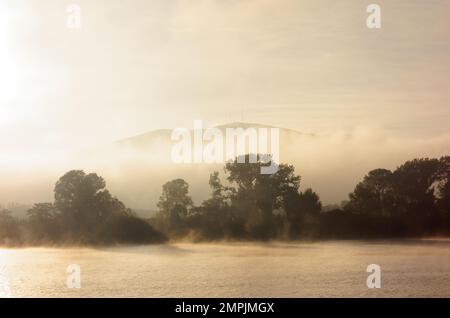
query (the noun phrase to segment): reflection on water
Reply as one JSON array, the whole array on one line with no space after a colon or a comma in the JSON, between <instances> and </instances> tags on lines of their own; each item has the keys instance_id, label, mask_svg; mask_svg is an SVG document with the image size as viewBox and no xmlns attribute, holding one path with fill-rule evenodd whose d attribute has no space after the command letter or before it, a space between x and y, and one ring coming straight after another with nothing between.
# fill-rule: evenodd
<instances>
[{"instance_id":1,"label":"reflection on water","mask_svg":"<svg viewBox=\"0 0 450 318\"><path fill-rule=\"evenodd\" d=\"M102 248L46 248L0 249L0 297L7 286L12 297L82 297L86 296L109 297L123 296L128 297L333 297L341 296L384 297L416 296L435 297L450 296L450 240L409 240L405 241L378 241L374 242L352 241L305 243L232 243L210 244L181 244ZM366 285L366 266L373 263L381 265L382 275L381 289L368 289ZM69 264L78 264L81 268L81 289L68 289L66 285L67 274L66 269Z\"/></svg>"}]
</instances>

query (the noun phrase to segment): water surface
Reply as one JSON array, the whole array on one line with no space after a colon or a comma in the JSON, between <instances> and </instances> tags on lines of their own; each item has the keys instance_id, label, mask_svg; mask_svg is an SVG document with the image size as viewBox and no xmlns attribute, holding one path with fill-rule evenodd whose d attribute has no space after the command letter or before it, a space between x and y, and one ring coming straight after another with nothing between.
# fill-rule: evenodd
<instances>
[{"instance_id":1,"label":"water surface","mask_svg":"<svg viewBox=\"0 0 450 318\"><path fill-rule=\"evenodd\" d=\"M100 248L38 248L0 249L0 284L6 285L12 297L83 297L87 296L106 297L324 297L450 297L450 240L405 240L401 241L341 241L306 243L259 243L179 244ZM366 269L369 264L379 264L382 270L381 289L368 289L366 283L367 275ZM69 264L78 264L81 269L81 289L68 289L66 284L67 276L66 269Z\"/></svg>"}]
</instances>

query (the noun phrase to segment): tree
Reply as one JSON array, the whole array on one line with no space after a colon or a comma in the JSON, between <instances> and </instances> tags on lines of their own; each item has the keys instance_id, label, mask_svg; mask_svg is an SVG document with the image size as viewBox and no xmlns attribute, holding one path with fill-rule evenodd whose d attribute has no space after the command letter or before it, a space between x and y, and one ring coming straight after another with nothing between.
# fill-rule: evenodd
<instances>
[{"instance_id":1,"label":"tree","mask_svg":"<svg viewBox=\"0 0 450 318\"><path fill-rule=\"evenodd\" d=\"M19 224L18 220L14 218L9 210L4 209L0 209L0 244L10 245L11 244L16 244L21 243L20 233L19 228Z\"/></svg>"},{"instance_id":2,"label":"tree","mask_svg":"<svg viewBox=\"0 0 450 318\"><path fill-rule=\"evenodd\" d=\"M364 178L362 182L358 183L353 192L349 194L350 201L347 207L356 212L368 215L385 216L391 216L395 212L394 205L394 194L393 175L391 171L386 169L376 169L369 172Z\"/></svg>"},{"instance_id":3,"label":"tree","mask_svg":"<svg viewBox=\"0 0 450 318\"><path fill-rule=\"evenodd\" d=\"M32 208L27 211L32 239L32 240L36 241L47 240L53 240L57 239L60 235L60 214L59 212L52 203L36 203Z\"/></svg>"},{"instance_id":4,"label":"tree","mask_svg":"<svg viewBox=\"0 0 450 318\"><path fill-rule=\"evenodd\" d=\"M126 207L124 203L112 196L106 188L106 184L103 178L94 173L86 174L81 170L71 170L59 179L55 186L55 201L54 205L61 213L61 217L66 233L71 241L94 243L129 242L137 242L162 241L162 236L158 233L146 222L136 217L132 211Z\"/></svg>"},{"instance_id":5,"label":"tree","mask_svg":"<svg viewBox=\"0 0 450 318\"><path fill-rule=\"evenodd\" d=\"M312 189L308 188L303 192L291 191L285 194L283 198L284 201L283 208L286 214L286 218L285 231L288 238L296 238L301 235L305 236L308 235L315 235L319 214L323 208L319 197Z\"/></svg>"},{"instance_id":6,"label":"tree","mask_svg":"<svg viewBox=\"0 0 450 318\"><path fill-rule=\"evenodd\" d=\"M231 208L229 202L232 189L228 187L223 186L217 171L210 175L209 183L211 190L211 198L203 201L202 205L194 210L196 213L191 216L191 221L192 227L196 229L200 234L202 238L217 239L227 237L233 237L238 234L236 227L236 223L234 222Z\"/></svg>"},{"instance_id":7,"label":"tree","mask_svg":"<svg viewBox=\"0 0 450 318\"><path fill-rule=\"evenodd\" d=\"M105 181L95 173L87 174L81 170L73 170L68 172L59 179L55 186L55 207L62 213L62 217L64 224L69 230L80 233L89 231L93 221L99 216L99 210L94 208L106 193L102 193L105 187Z\"/></svg>"},{"instance_id":8,"label":"tree","mask_svg":"<svg viewBox=\"0 0 450 318\"><path fill-rule=\"evenodd\" d=\"M240 216L246 223L246 229L252 237L266 239L275 236L278 224L274 211L284 207L285 199L289 196L298 193L300 182L300 177L295 175L293 166L284 164L280 164L276 173L272 174L261 174L261 167L265 165L258 154L256 163L249 163L250 155L246 155L244 161L237 158L232 162L227 163L225 167L225 172L228 173L228 181L236 186L232 200L232 205L238 212Z\"/></svg>"},{"instance_id":9,"label":"tree","mask_svg":"<svg viewBox=\"0 0 450 318\"><path fill-rule=\"evenodd\" d=\"M31 221L44 222L55 218L59 215L57 210L52 203L36 203L27 212L28 216Z\"/></svg>"},{"instance_id":10,"label":"tree","mask_svg":"<svg viewBox=\"0 0 450 318\"><path fill-rule=\"evenodd\" d=\"M309 188L301 193L300 192L299 209L308 215L316 215L321 212L322 208L322 205L320 201L319 195L310 188Z\"/></svg>"},{"instance_id":11,"label":"tree","mask_svg":"<svg viewBox=\"0 0 450 318\"><path fill-rule=\"evenodd\" d=\"M437 193L437 205L444 221L441 226L448 231L446 232L450 232L450 156L445 156L440 159L440 167L438 172Z\"/></svg>"},{"instance_id":12,"label":"tree","mask_svg":"<svg viewBox=\"0 0 450 318\"><path fill-rule=\"evenodd\" d=\"M193 202L191 198L188 194L189 190L189 185L184 179L175 179L164 184L163 187L162 194L157 205L160 211L159 216L159 225L163 227L167 231L176 233L185 230L186 224L186 218L187 218L189 209L193 206Z\"/></svg>"},{"instance_id":13,"label":"tree","mask_svg":"<svg viewBox=\"0 0 450 318\"><path fill-rule=\"evenodd\" d=\"M445 222L445 218L439 208L439 204L445 201L445 194L448 181L449 169L448 160L444 157L439 160L426 158L407 161L392 172L385 169L377 169L370 172L349 196L350 200L346 207L348 211L372 218L372 223L379 222L380 226L379 232L388 233L395 235L425 235L435 233Z\"/></svg>"}]
</instances>

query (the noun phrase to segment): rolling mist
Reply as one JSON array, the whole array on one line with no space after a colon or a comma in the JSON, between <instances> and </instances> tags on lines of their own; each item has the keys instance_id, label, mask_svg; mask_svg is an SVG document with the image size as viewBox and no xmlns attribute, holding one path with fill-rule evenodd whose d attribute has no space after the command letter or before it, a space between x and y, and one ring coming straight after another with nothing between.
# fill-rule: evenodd
<instances>
[{"instance_id":1,"label":"rolling mist","mask_svg":"<svg viewBox=\"0 0 450 318\"><path fill-rule=\"evenodd\" d=\"M190 185L190 191L194 202L198 203L207 198L210 191L207 186L209 175L214 171L223 172L223 164L194 163L190 164L174 164L171 159L171 150L175 142L171 140L171 129L153 131L86 150L77 151L54 157L50 155L44 160L0 166L0 204L6 206L12 203L30 205L34 202L49 201L53 198L53 189L54 181L65 172L72 169L80 169L97 172L108 180L108 186L111 192L119 197L128 206L139 211L144 216L148 216L157 210L156 205L163 183L174 178L184 178ZM296 172L301 175L301 186L305 188L312 187L320 196L323 204L338 204L347 198L357 182L370 170L381 167L393 169L410 158L429 157L439 157L447 154L450 147L450 135L419 138L413 136L393 137L386 131L372 127L362 127L349 131L341 131L319 134L304 133L288 129L280 128L280 161L292 164ZM233 123L217 126L223 130L228 127L272 127L259 124L241 123Z\"/></svg>"}]
</instances>

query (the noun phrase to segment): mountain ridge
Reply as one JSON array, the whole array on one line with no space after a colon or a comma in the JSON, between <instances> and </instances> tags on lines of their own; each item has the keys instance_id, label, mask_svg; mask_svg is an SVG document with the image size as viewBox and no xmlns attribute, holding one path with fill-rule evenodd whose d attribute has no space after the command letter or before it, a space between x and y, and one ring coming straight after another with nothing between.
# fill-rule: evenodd
<instances>
[{"instance_id":1,"label":"mountain ridge","mask_svg":"<svg viewBox=\"0 0 450 318\"><path fill-rule=\"evenodd\" d=\"M144 142L148 142L148 139L157 138L167 138L170 140L171 133L174 129L164 128L162 129L158 129L152 130L126 138L120 139L112 142L112 145L120 146L121 145L133 145L138 146ZM252 128L276 128L280 129L280 132L284 134L292 134L300 136L308 136L313 137L316 135L312 134L303 133L293 129L262 124L257 123L243 122L235 121L237 122L232 122L213 126L210 128L218 128L222 130L229 128L241 128L245 129ZM192 132L193 128L187 128ZM208 129L208 127L203 127L203 129Z\"/></svg>"}]
</instances>

